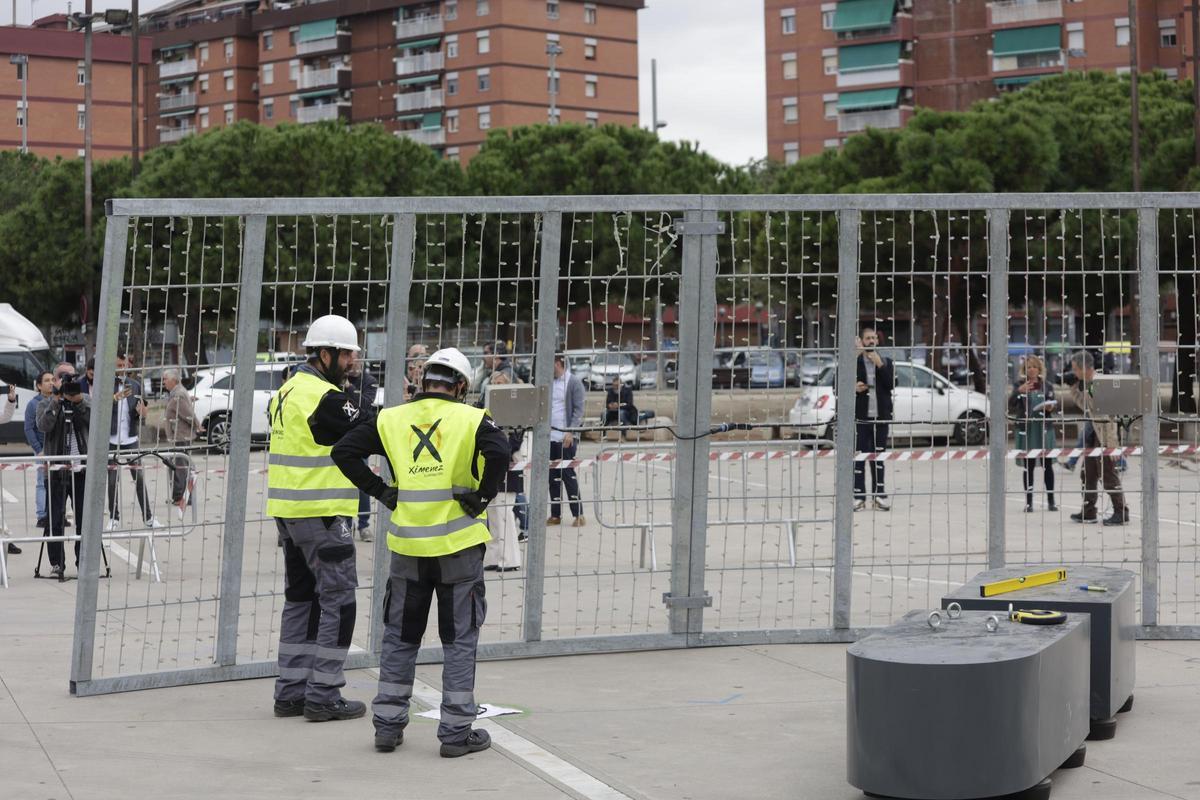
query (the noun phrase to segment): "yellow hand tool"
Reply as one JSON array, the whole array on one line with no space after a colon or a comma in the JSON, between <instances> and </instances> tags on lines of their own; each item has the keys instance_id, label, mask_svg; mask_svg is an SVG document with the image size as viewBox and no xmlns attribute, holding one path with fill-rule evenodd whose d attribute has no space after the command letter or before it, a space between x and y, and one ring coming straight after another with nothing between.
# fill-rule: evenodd
<instances>
[{"instance_id":1,"label":"yellow hand tool","mask_svg":"<svg viewBox=\"0 0 1200 800\"><path fill-rule=\"evenodd\" d=\"M980 597L989 597L1026 588L1061 582L1067 580L1067 570L1062 568L993 582L981 585L980 590Z\"/></svg>"},{"instance_id":2,"label":"yellow hand tool","mask_svg":"<svg viewBox=\"0 0 1200 800\"><path fill-rule=\"evenodd\" d=\"M1057 611L1030 609L1010 612L1009 616L1010 620L1018 623L1034 625L1057 625L1065 623L1068 615Z\"/></svg>"}]
</instances>

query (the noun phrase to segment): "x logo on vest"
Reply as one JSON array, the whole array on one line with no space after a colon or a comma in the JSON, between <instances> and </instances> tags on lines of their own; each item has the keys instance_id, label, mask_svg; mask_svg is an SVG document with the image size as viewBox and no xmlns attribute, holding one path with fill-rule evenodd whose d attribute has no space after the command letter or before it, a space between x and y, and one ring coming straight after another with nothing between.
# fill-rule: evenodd
<instances>
[{"instance_id":1,"label":"x logo on vest","mask_svg":"<svg viewBox=\"0 0 1200 800\"><path fill-rule=\"evenodd\" d=\"M430 456L440 464L442 461L441 456L431 440L442 419L437 419L429 428L428 432L424 432L416 425L409 425L418 438L419 442L413 452L413 462L417 461L422 451L427 450Z\"/></svg>"},{"instance_id":2,"label":"x logo on vest","mask_svg":"<svg viewBox=\"0 0 1200 800\"><path fill-rule=\"evenodd\" d=\"M289 394L294 390L290 388L286 391L282 391L277 394L275 403L274 412L270 417L270 426L274 429L277 422L281 432L283 428L283 405Z\"/></svg>"}]
</instances>

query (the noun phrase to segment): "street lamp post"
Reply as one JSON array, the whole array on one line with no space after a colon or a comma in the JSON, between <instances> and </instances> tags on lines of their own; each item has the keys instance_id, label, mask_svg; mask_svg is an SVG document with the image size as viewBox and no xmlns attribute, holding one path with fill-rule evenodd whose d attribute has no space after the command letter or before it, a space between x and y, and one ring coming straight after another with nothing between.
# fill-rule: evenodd
<instances>
[{"instance_id":1,"label":"street lamp post","mask_svg":"<svg viewBox=\"0 0 1200 800\"><path fill-rule=\"evenodd\" d=\"M659 120L658 115L657 92L657 76L656 59L651 59L651 77L652 111L652 130L657 136L657 131L667 126L667 122Z\"/></svg>"},{"instance_id":2,"label":"street lamp post","mask_svg":"<svg viewBox=\"0 0 1200 800\"><path fill-rule=\"evenodd\" d=\"M556 125L558 121L557 101L558 89L558 75L556 67L556 58L564 52L561 46L556 42L549 42L546 46L546 52L549 57L549 69L550 73L549 88L549 100L550 104L549 117L549 125Z\"/></svg>"},{"instance_id":3,"label":"street lamp post","mask_svg":"<svg viewBox=\"0 0 1200 800\"><path fill-rule=\"evenodd\" d=\"M27 85L28 84L29 56L20 54L12 54L9 62L17 66L21 76L22 90L22 99L21 103L22 113L22 138L21 153L28 153L28 131L30 120ZM14 10L14 26L15 24L15 8Z\"/></svg>"}]
</instances>

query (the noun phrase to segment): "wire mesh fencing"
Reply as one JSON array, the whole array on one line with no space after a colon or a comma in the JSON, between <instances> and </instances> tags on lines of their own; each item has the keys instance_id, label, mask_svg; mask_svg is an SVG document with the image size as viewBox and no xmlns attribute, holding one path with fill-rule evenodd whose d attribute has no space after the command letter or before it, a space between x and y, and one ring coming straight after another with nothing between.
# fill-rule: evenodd
<instances>
[{"instance_id":1,"label":"wire mesh fencing","mask_svg":"<svg viewBox=\"0 0 1200 800\"><path fill-rule=\"evenodd\" d=\"M489 612L480 654L497 657L764 641L845 641L939 598L989 565L1103 563L1138 573L1144 636L1196 635L1195 322L1195 197L1150 195L962 197L669 197L115 201L109 214L85 501L73 682L80 694L274 673L284 562L265 503L267 402L302 358L304 330L321 314L342 313L362 331L361 373L374 379L353 384L363 404L378 409L410 398L426 356L439 347L458 346L476 371L468 402L486 403L488 386L522 381L550 388L550 411L528 430L498 419L513 444L512 485L490 508L523 538L487 576ZM388 553L378 505L365 497L355 522L360 611L350 665L369 665L377 658ZM1120 423L1083 409L1084 367L1099 374L1152 374L1161 402ZM7 492L33 506L30 474L0 472ZM114 535L153 546L153 570ZM196 410L191 430L176 424L181 393ZM421 657L440 658L434 641Z\"/></svg>"}]
</instances>

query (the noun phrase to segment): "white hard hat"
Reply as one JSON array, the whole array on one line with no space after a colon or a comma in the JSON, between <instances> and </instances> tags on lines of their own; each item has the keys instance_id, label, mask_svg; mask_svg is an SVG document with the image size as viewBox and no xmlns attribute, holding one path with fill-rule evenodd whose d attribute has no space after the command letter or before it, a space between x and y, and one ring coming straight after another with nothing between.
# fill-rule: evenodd
<instances>
[{"instance_id":1,"label":"white hard hat","mask_svg":"<svg viewBox=\"0 0 1200 800\"><path fill-rule=\"evenodd\" d=\"M359 352L357 331L354 325L345 317L331 314L319 318L312 323L302 344L306 348L328 347Z\"/></svg>"},{"instance_id":2,"label":"white hard hat","mask_svg":"<svg viewBox=\"0 0 1200 800\"><path fill-rule=\"evenodd\" d=\"M472 369L466 356L456 348L445 348L437 351L428 358L424 366L423 379L435 379L448 378L452 372L459 376L469 386L472 380Z\"/></svg>"}]
</instances>

